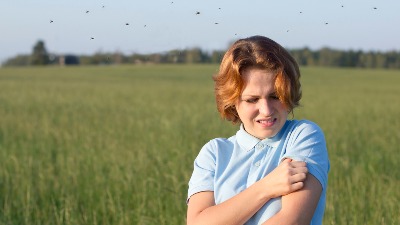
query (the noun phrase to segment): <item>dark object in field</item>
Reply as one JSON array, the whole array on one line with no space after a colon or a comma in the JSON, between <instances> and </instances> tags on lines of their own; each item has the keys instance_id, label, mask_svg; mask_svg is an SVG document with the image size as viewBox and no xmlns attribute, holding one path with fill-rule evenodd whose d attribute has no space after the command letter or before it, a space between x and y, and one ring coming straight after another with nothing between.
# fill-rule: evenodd
<instances>
[{"instance_id":1,"label":"dark object in field","mask_svg":"<svg viewBox=\"0 0 400 225\"><path fill-rule=\"evenodd\" d=\"M64 65L79 65L80 63L79 57L74 55L65 55L63 59L64 63Z\"/></svg>"}]
</instances>

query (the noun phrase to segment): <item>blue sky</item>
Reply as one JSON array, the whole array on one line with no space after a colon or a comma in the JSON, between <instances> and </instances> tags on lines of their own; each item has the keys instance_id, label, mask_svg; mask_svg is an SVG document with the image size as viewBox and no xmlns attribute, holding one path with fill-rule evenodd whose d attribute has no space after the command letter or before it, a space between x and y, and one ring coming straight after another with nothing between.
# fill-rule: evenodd
<instances>
[{"instance_id":1,"label":"blue sky","mask_svg":"<svg viewBox=\"0 0 400 225\"><path fill-rule=\"evenodd\" d=\"M1 5L0 10L0 62L19 54L30 54L33 46L39 39L44 41L49 52L59 54L92 54L96 52L121 52L125 54L159 52L175 49L182 49L190 47L200 47L207 50L224 49L235 39L258 34L268 36L288 48L309 47L313 49L324 47L342 49L386 51L391 50L400 51L400 0L333 0L329 1L313 0L283 0L279 1L261 0L238 1L234 0L126 0L0 0Z\"/></svg>"}]
</instances>

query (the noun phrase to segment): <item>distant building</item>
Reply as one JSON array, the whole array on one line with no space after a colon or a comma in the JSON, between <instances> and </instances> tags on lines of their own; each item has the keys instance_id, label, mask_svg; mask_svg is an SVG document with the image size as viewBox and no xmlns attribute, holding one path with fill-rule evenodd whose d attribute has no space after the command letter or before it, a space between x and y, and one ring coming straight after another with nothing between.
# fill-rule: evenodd
<instances>
[{"instance_id":1,"label":"distant building","mask_svg":"<svg viewBox=\"0 0 400 225\"><path fill-rule=\"evenodd\" d=\"M59 58L59 64L60 66L71 65L79 65L80 63L79 57L74 55L60 55Z\"/></svg>"}]
</instances>

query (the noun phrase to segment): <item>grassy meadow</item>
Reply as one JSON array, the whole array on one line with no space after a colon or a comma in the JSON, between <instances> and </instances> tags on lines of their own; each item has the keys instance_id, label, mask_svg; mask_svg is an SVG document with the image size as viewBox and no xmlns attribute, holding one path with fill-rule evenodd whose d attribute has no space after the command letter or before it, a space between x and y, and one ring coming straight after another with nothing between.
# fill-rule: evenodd
<instances>
[{"instance_id":1,"label":"grassy meadow","mask_svg":"<svg viewBox=\"0 0 400 225\"><path fill-rule=\"evenodd\" d=\"M70 225L83 224L120 225L124 224L157 225L185 224L187 184L192 171L194 159L200 149L209 139L217 137L230 137L238 128L220 119L215 107L211 75L217 71L218 65L141 65L137 66L61 67L27 68L0 68L0 224ZM294 117L298 119L304 118L317 122L325 132L331 164L324 224L400 224L400 70L375 70L324 68L302 68L303 99L301 107L295 110Z\"/></svg>"}]
</instances>

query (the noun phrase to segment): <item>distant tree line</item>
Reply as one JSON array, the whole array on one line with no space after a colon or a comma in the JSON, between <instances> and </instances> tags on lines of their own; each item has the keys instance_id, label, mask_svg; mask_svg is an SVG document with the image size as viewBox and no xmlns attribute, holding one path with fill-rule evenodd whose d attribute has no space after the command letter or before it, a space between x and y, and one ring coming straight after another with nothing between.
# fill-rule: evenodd
<instances>
[{"instance_id":1,"label":"distant tree line","mask_svg":"<svg viewBox=\"0 0 400 225\"><path fill-rule=\"evenodd\" d=\"M301 48L303 49L290 50L290 52L300 65L307 66L319 66L342 67L372 68L379 68L400 69L400 51L389 51L385 52L373 51L369 51L365 52L360 50L356 51L352 50L345 51L328 48L323 48L317 51L313 51L308 48Z\"/></svg>"},{"instance_id":2,"label":"distant tree line","mask_svg":"<svg viewBox=\"0 0 400 225\"><path fill-rule=\"evenodd\" d=\"M43 41L38 41L34 46L31 55L18 55L5 61L1 66L24 66L39 65L43 66L48 65L96 65L119 64L185 64L220 63L225 52L224 50L205 51L200 48L193 48L181 50L173 50L161 53L141 54L136 53L128 55L119 52L111 53L105 53L99 52L92 55L75 55L71 54L63 55L57 55L49 53L46 49ZM380 52L378 51L369 51L365 52L360 50L356 51L352 50L345 51L328 48L323 48L319 50L313 50L306 48L294 49L289 50L294 57L301 66L347 67L368 68L379 68L400 69L400 51L395 51Z\"/></svg>"}]
</instances>

